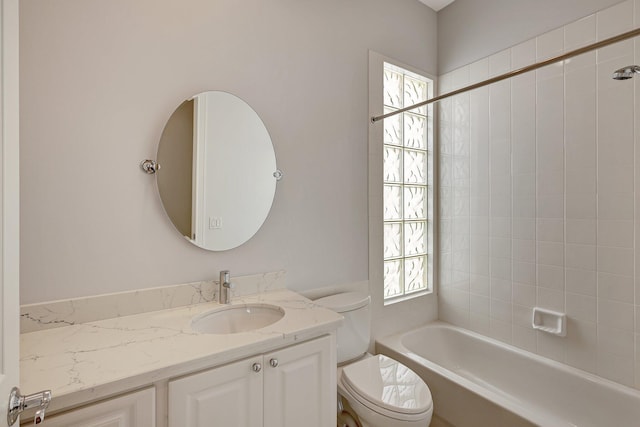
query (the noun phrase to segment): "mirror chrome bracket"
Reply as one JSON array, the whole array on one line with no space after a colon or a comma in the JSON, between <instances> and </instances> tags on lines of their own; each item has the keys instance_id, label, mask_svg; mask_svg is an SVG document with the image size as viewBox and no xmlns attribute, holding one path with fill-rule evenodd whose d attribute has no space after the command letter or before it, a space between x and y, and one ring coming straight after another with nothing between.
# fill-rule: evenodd
<instances>
[{"instance_id":1,"label":"mirror chrome bracket","mask_svg":"<svg viewBox=\"0 0 640 427\"><path fill-rule=\"evenodd\" d=\"M273 175L276 180L276 181L280 181L283 177L284 174L283 173L281 170L277 169L273 174Z\"/></svg>"},{"instance_id":2,"label":"mirror chrome bracket","mask_svg":"<svg viewBox=\"0 0 640 427\"><path fill-rule=\"evenodd\" d=\"M148 174L155 174L160 168L160 164L158 163L154 160L147 159L143 161L140 165L143 171Z\"/></svg>"}]
</instances>

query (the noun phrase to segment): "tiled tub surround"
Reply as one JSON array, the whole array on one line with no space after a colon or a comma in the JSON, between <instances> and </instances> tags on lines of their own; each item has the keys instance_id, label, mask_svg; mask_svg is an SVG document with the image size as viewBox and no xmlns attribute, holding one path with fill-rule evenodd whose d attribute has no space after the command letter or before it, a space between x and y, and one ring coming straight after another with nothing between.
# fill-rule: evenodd
<instances>
[{"instance_id":1,"label":"tiled tub surround","mask_svg":"<svg viewBox=\"0 0 640 427\"><path fill-rule=\"evenodd\" d=\"M334 312L317 306L308 299L288 290L275 290L262 293L233 298L232 305L259 303L276 305L284 310L284 317L275 323L257 331L223 335L202 334L192 331L191 321L194 316L213 309L226 307L214 302L205 303L102 320L21 334L20 354L21 390L25 393L31 393L45 389L52 389L53 397L49 413L155 383L162 383L170 378L213 367L254 354L261 353L335 331L343 318Z\"/></svg>"},{"instance_id":2,"label":"tiled tub surround","mask_svg":"<svg viewBox=\"0 0 640 427\"><path fill-rule=\"evenodd\" d=\"M126 292L26 305L21 306L21 333L29 332L89 322L117 317L202 303L216 301L219 284L218 280L206 281L138 290L134 292ZM234 286L231 291L232 297L253 294L285 288L286 272L282 270L261 274L232 277L232 282Z\"/></svg>"},{"instance_id":3,"label":"tiled tub surround","mask_svg":"<svg viewBox=\"0 0 640 427\"><path fill-rule=\"evenodd\" d=\"M477 90L441 102L441 284L439 292L439 317L443 320L631 387L640 388L640 249L636 246L640 239L640 113L640 80L613 81L611 72L623 66L640 63L640 41L636 38ZM627 0L605 10L444 75L440 80L442 93L488 78L632 29L640 26L640 0ZM531 329L532 308L536 306L567 313L568 333L564 339Z\"/></svg>"}]
</instances>

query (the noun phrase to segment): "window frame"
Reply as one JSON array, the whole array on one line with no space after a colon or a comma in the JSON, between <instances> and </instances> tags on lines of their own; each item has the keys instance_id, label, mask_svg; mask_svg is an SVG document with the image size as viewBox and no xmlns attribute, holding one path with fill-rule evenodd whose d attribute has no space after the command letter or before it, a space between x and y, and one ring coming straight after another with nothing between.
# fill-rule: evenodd
<instances>
[{"instance_id":1,"label":"window frame","mask_svg":"<svg viewBox=\"0 0 640 427\"><path fill-rule=\"evenodd\" d=\"M432 148L433 164L431 185L427 182L425 188L432 187L432 216L427 215L426 223L430 225L432 236L432 246L431 251L427 250L427 256L431 256L431 262L426 261L429 268L427 275L427 289L419 290L388 298L384 294L384 245L383 190L384 120L370 124L369 135L369 273L372 297L385 307L406 301L430 295L437 295L438 271L439 260L438 253L439 242L438 165L438 146L437 142L438 118L437 104L433 104L432 113ZM384 113L383 81L385 62L393 67L408 71L409 75L414 74L430 80L427 96L432 97L437 88L437 78L429 73L380 54L370 51L369 60L369 105L370 117L377 116Z\"/></svg>"}]
</instances>

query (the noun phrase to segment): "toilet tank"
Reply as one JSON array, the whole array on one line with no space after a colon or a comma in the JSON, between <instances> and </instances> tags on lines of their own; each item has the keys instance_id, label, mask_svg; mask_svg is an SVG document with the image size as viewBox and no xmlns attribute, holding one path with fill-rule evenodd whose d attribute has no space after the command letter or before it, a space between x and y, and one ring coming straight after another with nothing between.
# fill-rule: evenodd
<instances>
[{"instance_id":1,"label":"toilet tank","mask_svg":"<svg viewBox=\"0 0 640 427\"><path fill-rule=\"evenodd\" d=\"M318 305L332 310L342 315L344 318L343 324L337 329L337 362L340 364L358 358L368 351L370 336L371 315L370 310L370 295L360 292L345 292L321 298L314 301Z\"/></svg>"}]
</instances>

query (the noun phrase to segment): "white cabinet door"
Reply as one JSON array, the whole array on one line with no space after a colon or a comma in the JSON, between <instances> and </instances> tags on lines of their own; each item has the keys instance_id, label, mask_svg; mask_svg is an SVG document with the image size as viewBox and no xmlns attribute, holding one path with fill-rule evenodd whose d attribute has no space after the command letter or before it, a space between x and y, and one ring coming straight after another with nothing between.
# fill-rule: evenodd
<instances>
[{"instance_id":1,"label":"white cabinet door","mask_svg":"<svg viewBox=\"0 0 640 427\"><path fill-rule=\"evenodd\" d=\"M262 393L263 386L262 363L262 356L247 359L169 382L169 427L209 427L213 426L230 427L262 427L263 412ZM254 363L259 365L259 369L254 370Z\"/></svg>"},{"instance_id":2,"label":"white cabinet door","mask_svg":"<svg viewBox=\"0 0 640 427\"><path fill-rule=\"evenodd\" d=\"M264 427L336 427L336 401L337 397L336 382L336 369L335 348L332 344L333 336L329 336L273 352L264 356L265 367L264 374Z\"/></svg>"},{"instance_id":3,"label":"white cabinet door","mask_svg":"<svg viewBox=\"0 0 640 427\"><path fill-rule=\"evenodd\" d=\"M43 423L46 427L155 427L155 388L150 388L111 399L57 415L46 417Z\"/></svg>"}]
</instances>

